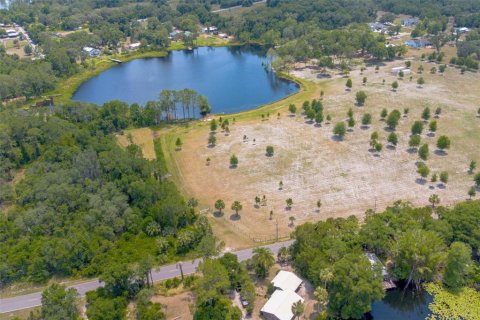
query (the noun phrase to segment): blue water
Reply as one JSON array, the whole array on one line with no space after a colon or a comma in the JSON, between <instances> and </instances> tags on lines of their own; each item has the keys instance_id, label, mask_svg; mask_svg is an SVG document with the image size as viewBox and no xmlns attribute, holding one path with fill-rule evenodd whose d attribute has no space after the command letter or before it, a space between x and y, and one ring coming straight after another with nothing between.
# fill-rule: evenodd
<instances>
[{"instance_id":1,"label":"blue water","mask_svg":"<svg viewBox=\"0 0 480 320\"><path fill-rule=\"evenodd\" d=\"M232 113L250 109L272 102L298 91L297 84L280 78L262 64L270 63L263 49L254 47L222 47L218 48L202 47L193 51L172 51L167 57L157 58L140 59L118 65L83 83L73 95L73 99L86 102L92 102L100 105L114 99L122 100L131 103L135 102L143 105L150 100L157 100L162 89L177 89L190 88L207 97L212 107L212 113Z\"/></svg>"},{"instance_id":2,"label":"blue water","mask_svg":"<svg viewBox=\"0 0 480 320\"><path fill-rule=\"evenodd\" d=\"M404 290L400 289L388 290L383 300L373 303L370 315L374 320L424 320L430 313L428 306L432 301L432 297L424 291L417 293L410 289Z\"/></svg>"}]
</instances>

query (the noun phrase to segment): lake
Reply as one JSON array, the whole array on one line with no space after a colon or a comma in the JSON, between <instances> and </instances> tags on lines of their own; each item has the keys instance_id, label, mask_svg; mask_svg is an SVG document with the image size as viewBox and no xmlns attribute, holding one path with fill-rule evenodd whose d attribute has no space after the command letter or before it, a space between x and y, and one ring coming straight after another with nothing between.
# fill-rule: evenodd
<instances>
[{"instance_id":1,"label":"lake","mask_svg":"<svg viewBox=\"0 0 480 320\"><path fill-rule=\"evenodd\" d=\"M250 46L248 47L203 47L190 51L171 51L167 57L139 59L117 65L83 83L74 94L72 98L79 101L96 103L100 105L108 101L116 99L132 103L136 102L142 105L151 100L158 100L159 94L162 89L170 89L177 90L185 88L190 88L207 97L212 107L212 113L233 113L251 109L278 100L298 91L299 89L296 83L280 78L265 65L269 65L270 59L266 57L264 48Z\"/></svg>"},{"instance_id":2,"label":"lake","mask_svg":"<svg viewBox=\"0 0 480 320\"><path fill-rule=\"evenodd\" d=\"M404 290L402 289L394 289L386 292L386 295L383 300L373 303L371 312L368 318L375 320L424 320L430 313L428 306L432 301L432 297L424 290L418 293L411 289Z\"/></svg>"}]
</instances>

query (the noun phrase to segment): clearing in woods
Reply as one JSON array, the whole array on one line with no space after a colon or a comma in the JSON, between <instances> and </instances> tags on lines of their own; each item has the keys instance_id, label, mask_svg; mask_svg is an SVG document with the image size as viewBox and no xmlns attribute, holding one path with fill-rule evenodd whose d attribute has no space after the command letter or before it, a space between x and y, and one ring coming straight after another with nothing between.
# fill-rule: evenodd
<instances>
[{"instance_id":1,"label":"clearing in woods","mask_svg":"<svg viewBox=\"0 0 480 320\"><path fill-rule=\"evenodd\" d=\"M427 205L430 194L438 194L442 205L449 205L467 198L467 190L473 185L472 176L467 171L470 160L480 160L478 141L480 134L480 119L476 115L480 93L478 86L479 74L467 72L463 76L458 69L448 67L444 74L429 72L436 64L414 60L411 65L414 72L421 63L425 71L420 75L415 72L401 80L391 73L391 68L405 65L402 60L383 65L378 72L371 66L361 74L360 67L350 73L354 88L350 91L345 90L346 78L336 74L327 79L319 78L316 71L302 70L293 71L293 75L303 78L303 91L284 100L254 111L228 116L231 131L228 135L219 129L216 133L217 143L215 147L209 147L206 142L210 133L208 121L200 121L185 127L176 127L160 135L170 174L187 196L198 198L202 208L207 208L216 234L232 249L254 244L253 239L275 238L277 234L281 237L289 234L295 225L308 221L353 215L361 218L368 209L382 210L397 200L405 200L421 206ZM426 163L432 173L426 180L419 179L416 166L420 160L416 152L407 147L413 121L421 120L422 109L429 107L433 118L435 109L440 106L442 111L437 120L439 128L435 134L429 133L427 123L421 137L423 143L429 144L430 155ZM332 115L332 122L316 126L299 113L304 100L319 99L321 90L325 90L324 115ZM400 140L396 148L387 145L387 137L390 132L379 116L383 107L390 111L397 109L403 114L404 108L409 108L408 116L402 117L396 130ZM353 109L356 125L345 137L343 141L339 141L331 134L334 124L346 120L349 107ZM448 135L453 143L445 155L436 151L436 141L440 135ZM384 148L380 153L373 152L369 146L370 134L377 130ZM431 175L442 171L449 172L449 182L445 185L430 182ZM355 106L355 93L360 90L366 91L368 97L364 106ZM235 199L244 205L238 220L230 208ZM225 200L226 207L222 215L215 213L214 204L217 199ZM361 118L364 113L372 113L372 124L367 128L361 126ZM290 117L287 109L290 102L297 105L297 116ZM234 153L239 159L238 168L230 168L229 159ZM255 206L254 197L267 198L266 205ZM175 141L179 136L183 142L183 149L175 151ZM265 150L268 145L274 146L274 155L267 158ZM426 80L422 88L418 87L416 81L420 76ZM399 89L394 92L390 85L395 80L399 82ZM287 208L286 201L290 197L294 206ZM316 206L317 199L323 203L319 211ZM362 77L367 77L367 85L362 85ZM268 114L270 118L262 120L261 114ZM150 140L153 134L147 131L146 135ZM211 159L210 165L205 164L207 157ZM143 139L137 138L144 145L148 144ZM279 188L279 181L283 181L283 188ZM295 217L293 225L289 217Z\"/></svg>"}]
</instances>

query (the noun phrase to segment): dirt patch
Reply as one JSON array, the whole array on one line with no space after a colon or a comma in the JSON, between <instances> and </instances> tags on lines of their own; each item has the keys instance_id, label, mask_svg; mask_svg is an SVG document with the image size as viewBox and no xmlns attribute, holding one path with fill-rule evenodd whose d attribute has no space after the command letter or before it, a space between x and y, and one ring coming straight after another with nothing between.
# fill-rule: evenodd
<instances>
[{"instance_id":1,"label":"dirt patch","mask_svg":"<svg viewBox=\"0 0 480 320\"><path fill-rule=\"evenodd\" d=\"M447 205L467 198L466 193L472 182L472 177L466 173L470 159L480 159L480 149L475 147L480 131L480 119L475 117L480 93L476 87L480 75L471 73L461 75L459 69L447 68L445 74L431 74L427 71L436 64L414 61L411 70L416 70L421 63L426 71L422 75L414 74L401 81L390 72L392 67L405 65L401 60L383 65L378 73L371 66L362 74L356 69L350 75L354 84L352 91L345 91L345 78L337 77L327 80L315 80L327 92L324 100L325 112L333 117L332 124L323 124L320 128L310 124L301 116L289 117L286 104L279 117L270 116L270 120L251 120L230 125L230 135L217 131L217 146L207 147L208 126L198 126L185 134L183 150L175 154L175 163L181 174L181 183L189 195L197 197L213 213L213 203L220 198L226 202L226 210L222 216L212 218L221 229L216 232L220 237L227 232L243 238L270 237L288 235L296 224L333 217L362 216L367 209L383 210L387 206L400 199L409 201L416 205L427 205L430 194L438 193L442 204ZM422 134L422 142L430 145L430 157L427 163L432 172L448 171L450 179L446 188L432 183L419 183L416 171L417 155L407 152L410 128L413 122L420 119L422 109L427 106L433 111L438 107L442 107L442 114L437 120L439 129L434 136ZM385 148L379 155L369 151L369 137L374 130L380 132L380 141L385 145L389 133L379 115L383 107L389 110L409 108L409 115L401 119L397 130L399 145L395 148ZM333 123L345 120L348 108L353 108L357 125L341 142L331 138ZM437 137L444 134L452 139L452 147L447 156L434 154ZM354 106L355 91L364 90L368 96L365 107ZM358 124L366 111L373 115L373 124L367 129L361 129ZM244 205L239 219L233 219L230 206L236 199ZM267 205L255 207L253 198L266 195ZM233 153L239 158L238 168L230 168L229 159ZM266 145L273 145L275 152L274 157L266 157L265 152ZM416 80L421 75L427 83L421 88L417 87ZM399 82L399 89L393 93L390 84L395 80ZM286 208L287 198L293 198L292 209ZM315 204L319 198L322 202L321 210L317 211ZM361 85L362 77L367 77L367 85ZM294 224L289 224L291 215L295 218ZM236 247L226 238L227 246ZM206 165L206 158L211 158L210 166ZM283 189L279 189L279 181L283 181ZM270 220L270 210L274 214ZM243 141L245 135L249 140Z\"/></svg>"},{"instance_id":2,"label":"dirt patch","mask_svg":"<svg viewBox=\"0 0 480 320\"><path fill-rule=\"evenodd\" d=\"M164 311L167 319L186 320L190 320L194 318L190 311L190 305L194 304L195 300L192 292L185 292L172 296L166 297L157 295L152 298L152 302L157 303L161 303L164 307Z\"/></svg>"},{"instance_id":3,"label":"dirt patch","mask_svg":"<svg viewBox=\"0 0 480 320\"><path fill-rule=\"evenodd\" d=\"M154 147L153 139L156 133L149 128L139 128L141 129L125 130L123 135L118 135L117 138L118 143L123 147L126 147L132 143L138 145L142 150L143 155L146 159L151 160L156 159L156 155Z\"/></svg>"}]
</instances>

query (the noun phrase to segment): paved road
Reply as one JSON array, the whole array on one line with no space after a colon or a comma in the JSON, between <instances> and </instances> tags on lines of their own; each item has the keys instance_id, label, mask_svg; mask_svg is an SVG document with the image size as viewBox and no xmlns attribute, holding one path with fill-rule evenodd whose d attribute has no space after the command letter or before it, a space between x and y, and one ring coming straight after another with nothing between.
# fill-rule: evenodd
<instances>
[{"instance_id":1,"label":"paved road","mask_svg":"<svg viewBox=\"0 0 480 320\"><path fill-rule=\"evenodd\" d=\"M41 305L41 292L37 292L29 294L10 298L0 299L0 314L35 307ZM153 281L159 281L180 276L180 270L177 264L173 264L164 266L152 272ZM71 286L76 289L81 296L84 296L86 292L94 290L104 285L96 279ZM194 273L201 259L197 259L192 261L181 262L183 270L185 275ZM243 261L253 257L252 248L238 251L233 253L237 255L239 261ZM280 248L292 244L293 240L283 242L279 242L264 247L271 249L275 256Z\"/></svg>"},{"instance_id":2,"label":"paved road","mask_svg":"<svg viewBox=\"0 0 480 320\"><path fill-rule=\"evenodd\" d=\"M223 11L227 11L244 7L241 5L237 6L235 6L227 8L219 9L211 11L213 13L218 13ZM264 3L268 0L260 0L262 1L257 1L252 4L253 6L262 3Z\"/></svg>"}]
</instances>

